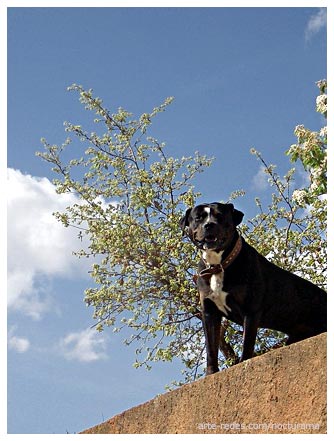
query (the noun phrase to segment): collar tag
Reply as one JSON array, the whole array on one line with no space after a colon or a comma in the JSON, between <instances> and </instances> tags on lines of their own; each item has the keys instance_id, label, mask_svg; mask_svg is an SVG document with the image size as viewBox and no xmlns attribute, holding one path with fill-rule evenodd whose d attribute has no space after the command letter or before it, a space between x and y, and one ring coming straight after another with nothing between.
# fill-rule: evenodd
<instances>
[{"instance_id":1,"label":"collar tag","mask_svg":"<svg viewBox=\"0 0 334 441\"><path fill-rule=\"evenodd\" d=\"M199 273L199 277L203 278L205 280L210 280L210 279L212 275L221 273L223 271L223 267L222 264L218 264L216 265L211 265L208 267L204 269Z\"/></svg>"}]
</instances>

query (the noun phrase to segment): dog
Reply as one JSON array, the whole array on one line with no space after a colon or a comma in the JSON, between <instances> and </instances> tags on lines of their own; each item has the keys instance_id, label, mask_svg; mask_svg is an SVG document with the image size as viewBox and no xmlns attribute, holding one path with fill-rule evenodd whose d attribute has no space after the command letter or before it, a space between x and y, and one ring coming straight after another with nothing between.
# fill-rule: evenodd
<instances>
[{"instance_id":1,"label":"dog","mask_svg":"<svg viewBox=\"0 0 334 441\"><path fill-rule=\"evenodd\" d=\"M288 335L287 345L326 331L327 299L326 292L310 282L273 264L260 254L239 235L236 227L241 223L244 214L229 203L225 204L214 202L189 208L180 222L183 234L187 234L196 247L202 251L202 257L199 263L197 276L195 276L200 298L207 356L207 375L218 371L218 355L221 321L223 316L243 327L243 347L240 361L247 360L253 356L258 327L280 331Z\"/></svg>"}]
</instances>

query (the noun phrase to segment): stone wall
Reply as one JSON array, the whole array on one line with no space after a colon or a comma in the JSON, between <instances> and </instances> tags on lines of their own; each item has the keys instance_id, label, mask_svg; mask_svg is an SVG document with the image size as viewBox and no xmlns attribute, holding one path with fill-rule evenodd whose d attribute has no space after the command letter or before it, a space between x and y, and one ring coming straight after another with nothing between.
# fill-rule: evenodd
<instances>
[{"instance_id":1,"label":"stone wall","mask_svg":"<svg viewBox=\"0 0 334 441\"><path fill-rule=\"evenodd\" d=\"M101 424L81 432L93 434L162 433L176 434L182 433L326 433L326 333L295 344L275 350L157 397L147 402L126 411Z\"/></svg>"}]
</instances>

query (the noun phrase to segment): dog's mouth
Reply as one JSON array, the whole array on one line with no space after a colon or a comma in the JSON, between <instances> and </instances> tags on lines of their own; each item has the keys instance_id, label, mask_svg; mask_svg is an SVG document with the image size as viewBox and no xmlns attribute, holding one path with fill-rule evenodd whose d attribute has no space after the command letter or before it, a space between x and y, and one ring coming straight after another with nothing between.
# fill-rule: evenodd
<instances>
[{"instance_id":1,"label":"dog's mouth","mask_svg":"<svg viewBox=\"0 0 334 441\"><path fill-rule=\"evenodd\" d=\"M203 243L203 248L206 249L215 249L218 247L219 243L218 238L214 236L209 235L205 237Z\"/></svg>"},{"instance_id":2,"label":"dog's mouth","mask_svg":"<svg viewBox=\"0 0 334 441\"><path fill-rule=\"evenodd\" d=\"M196 242L199 247L205 249L214 249L218 248L221 243L221 242L218 237L212 234L207 234L206 236L201 239L197 238L196 237Z\"/></svg>"},{"instance_id":3,"label":"dog's mouth","mask_svg":"<svg viewBox=\"0 0 334 441\"><path fill-rule=\"evenodd\" d=\"M217 236L213 235L209 235L211 234L204 236L204 243L214 243L218 242L218 240Z\"/></svg>"}]
</instances>

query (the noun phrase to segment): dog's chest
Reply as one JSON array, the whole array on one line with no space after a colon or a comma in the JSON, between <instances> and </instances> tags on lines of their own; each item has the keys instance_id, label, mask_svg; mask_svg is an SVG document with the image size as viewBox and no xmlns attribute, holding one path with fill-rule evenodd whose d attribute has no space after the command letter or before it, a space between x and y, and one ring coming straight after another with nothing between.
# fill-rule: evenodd
<instances>
[{"instance_id":1,"label":"dog's chest","mask_svg":"<svg viewBox=\"0 0 334 441\"><path fill-rule=\"evenodd\" d=\"M219 310L223 312L227 316L229 311L232 309L227 305L226 300L228 293L223 290L224 274L223 268L220 273L212 275L209 282L210 286L210 291L206 293L205 298L208 298L214 302ZM203 252L203 259L207 265L219 265L221 262L221 257L223 252L216 252L211 250L207 250Z\"/></svg>"}]
</instances>

